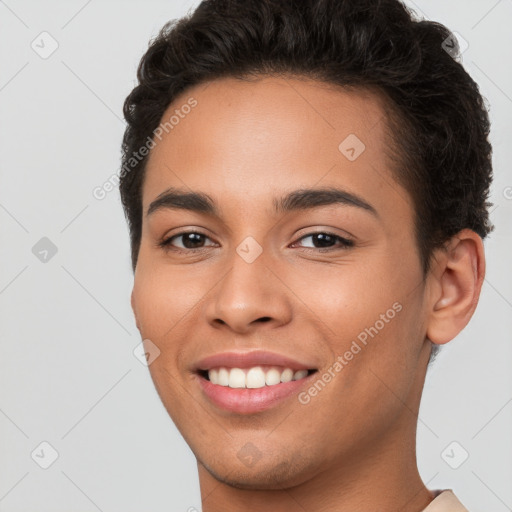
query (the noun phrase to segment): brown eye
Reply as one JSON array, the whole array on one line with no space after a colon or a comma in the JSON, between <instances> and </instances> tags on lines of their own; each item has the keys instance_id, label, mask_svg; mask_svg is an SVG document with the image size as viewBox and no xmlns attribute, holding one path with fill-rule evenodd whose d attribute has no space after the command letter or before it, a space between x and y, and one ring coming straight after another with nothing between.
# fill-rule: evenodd
<instances>
[{"instance_id":1,"label":"brown eye","mask_svg":"<svg viewBox=\"0 0 512 512\"><path fill-rule=\"evenodd\" d=\"M337 248L342 249L354 246L353 240L349 240L334 234L326 232L317 232L315 233L311 233L300 238L299 241L311 238L313 242L313 247L305 247L308 249L330 249L334 250ZM333 247L337 242L339 243L338 247Z\"/></svg>"},{"instance_id":2,"label":"brown eye","mask_svg":"<svg viewBox=\"0 0 512 512\"><path fill-rule=\"evenodd\" d=\"M201 249L205 248L204 244L204 240L209 238L205 234L198 232L192 231L187 232L183 232L172 236L162 241L159 245L167 249L175 249L180 251L187 250L192 251L196 249ZM181 246L176 246L173 242L181 239Z\"/></svg>"}]
</instances>

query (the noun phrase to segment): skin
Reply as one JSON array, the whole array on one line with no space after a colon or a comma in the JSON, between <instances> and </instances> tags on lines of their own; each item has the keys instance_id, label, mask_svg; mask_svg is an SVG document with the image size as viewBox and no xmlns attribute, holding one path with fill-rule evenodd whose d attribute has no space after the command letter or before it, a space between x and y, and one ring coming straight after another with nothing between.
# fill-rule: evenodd
<instances>
[{"instance_id":1,"label":"skin","mask_svg":"<svg viewBox=\"0 0 512 512\"><path fill-rule=\"evenodd\" d=\"M424 280L413 227L414 206L409 193L396 182L384 151L388 150L384 109L378 95L361 90L348 92L323 83L291 77L244 82L227 77L188 89L167 108L165 120L192 95L199 104L157 143L149 155L144 186L142 238L131 303L140 333L161 351L149 368L163 404L196 457L204 512L245 511L422 511L434 498L418 474L415 451L417 415L432 343L444 344L454 338L469 322L477 303L485 271L483 243L475 232L465 229L436 252L432 269ZM219 409L202 394L193 365L202 357L230 350L268 349L311 364L323 374L361 333L397 302L403 307L308 404L301 404L295 395L263 412L243 416ZM272 200L300 187L337 186L358 195L375 208L378 216L356 207L339 204L278 214L272 212ZM221 218L181 209L160 209L147 216L148 205L171 186L206 193L217 203ZM349 161L337 147L350 134L355 134L367 147L355 161ZM183 253L157 246L160 241L185 231L205 233L193 250L184 245L184 237L176 237L172 246ZM264 251L250 264L240 257L235 249L250 235ZM353 240L353 247L342 247L336 239L323 246L310 233L327 232ZM250 468L237 456L250 441L260 458Z\"/></svg>"}]
</instances>

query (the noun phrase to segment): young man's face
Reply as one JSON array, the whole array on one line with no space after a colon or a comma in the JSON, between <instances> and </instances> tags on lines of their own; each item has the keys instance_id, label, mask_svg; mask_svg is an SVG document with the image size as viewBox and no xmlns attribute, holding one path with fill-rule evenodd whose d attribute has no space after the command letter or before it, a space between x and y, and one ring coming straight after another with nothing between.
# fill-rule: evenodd
<instances>
[{"instance_id":1,"label":"young man's face","mask_svg":"<svg viewBox=\"0 0 512 512\"><path fill-rule=\"evenodd\" d=\"M141 336L158 347L160 354L150 365L151 374L166 409L198 459L200 472L207 471L216 478L242 488L278 488L299 484L324 472L363 471L358 462L415 448L403 440L413 432L430 346L426 339L426 290L414 233L413 206L409 194L393 179L386 151L385 117L377 98L367 93L342 92L316 82L267 78L256 82L223 79L188 90L169 107L162 120L167 121L177 108L179 121L150 152L143 191L143 229L133 293L133 306ZM312 375L290 382L249 389L231 388L208 382L198 370L262 366L266 379L279 378L286 368L317 370ZM274 210L274 203L295 190L334 188L361 199L301 209ZM172 187L180 192L208 194L214 204L217 214L160 205L147 215L149 205ZM222 359L224 353L248 353L271 352L291 361ZM261 371L253 369L250 381L261 385ZM198 102L194 109L182 108L191 96ZM220 360L202 363L205 358L220 354ZM202 235L175 236L184 232L196 232ZM173 236L166 248L158 243ZM237 384L236 370L231 376L233 385Z\"/></svg>"}]
</instances>

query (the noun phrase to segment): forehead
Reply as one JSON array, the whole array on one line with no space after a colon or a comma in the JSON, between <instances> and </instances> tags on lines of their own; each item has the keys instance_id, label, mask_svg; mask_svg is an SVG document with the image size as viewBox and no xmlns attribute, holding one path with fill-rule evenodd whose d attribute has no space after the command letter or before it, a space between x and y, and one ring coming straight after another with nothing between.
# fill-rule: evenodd
<instances>
[{"instance_id":1,"label":"forehead","mask_svg":"<svg viewBox=\"0 0 512 512\"><path fill-rule=\"evenodd\" d=\"M391 177L385 105L380 96L366 90L348 90L320 82L295 78L265 78L251 81L223 78L188 89L173 101L162 117L161 126L173 116L172 128L167 129L151 151L147 164L143 196L144 213L155 198L170 186L202 191L222 202L240 206L250 201L272 205L273 198L277 193L302 187L343 185L345 189L370 198L384 209L395 206L399 197L403 203L401 208L411 210L410 196ZM193 109L185 106L195 102Z\"/></svg>"}]
</instances>

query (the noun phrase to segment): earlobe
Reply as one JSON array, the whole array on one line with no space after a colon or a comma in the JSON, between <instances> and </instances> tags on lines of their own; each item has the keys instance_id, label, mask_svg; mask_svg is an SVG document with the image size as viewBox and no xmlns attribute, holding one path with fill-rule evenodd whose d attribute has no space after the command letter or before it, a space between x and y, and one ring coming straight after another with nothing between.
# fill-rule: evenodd
<instances>
[{"instance_id":1,"label":"earlobe","mask_svg":"<svg viewBox=\"0 0 512 512\"><path fill-rule=\"evenodd\" d=\"M427 336L434 344L445 344L457 336L468 323L472 316L477 305L485 273L485 258L482 238L472 230L466 229L461 231L450 240L435 263L436 267L430 277L436 281L434 286L435 292L432 296L427 332Z\"/></svg>"}]
</instances>

